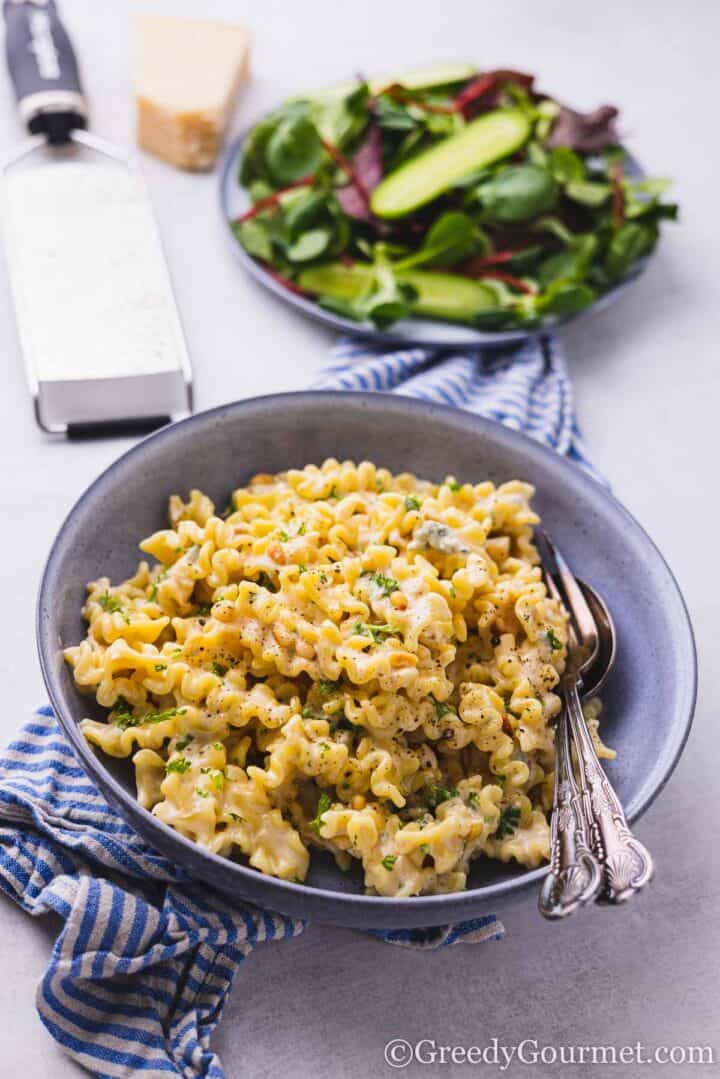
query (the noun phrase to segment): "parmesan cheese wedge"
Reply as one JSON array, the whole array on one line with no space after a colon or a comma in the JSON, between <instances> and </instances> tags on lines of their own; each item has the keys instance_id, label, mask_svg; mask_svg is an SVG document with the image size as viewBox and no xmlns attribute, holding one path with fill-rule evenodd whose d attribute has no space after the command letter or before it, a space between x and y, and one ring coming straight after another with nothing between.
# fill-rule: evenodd
<instances>
[{"instance_id":1,"label":"parmesan cheese wedge","mask_svg":"<svg viewBox=\"0 0 720 1079\"><path fill-rule=\"evenodd\" d=\"M134 18L134 77L137 105L137 140L142 148L178 167L198 171L211 169L216 161L240 86L248 75L249 33L239 25L200 19L161 16L141 15Z\"/></svg>"}]
</instances>

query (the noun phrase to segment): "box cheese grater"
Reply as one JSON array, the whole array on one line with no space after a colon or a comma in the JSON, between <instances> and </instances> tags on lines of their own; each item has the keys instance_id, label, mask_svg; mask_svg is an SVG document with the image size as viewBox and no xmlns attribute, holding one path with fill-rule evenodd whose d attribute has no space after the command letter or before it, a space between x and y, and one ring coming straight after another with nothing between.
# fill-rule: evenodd
<instances>
[{"instance_id":1,"label":"box cheese grater","mask_svg":"<svg viewBox=\"0 0 720 1079\"><path fill-rule=\"evenodd\" d=\"M122 150L86 131L87 109L72 47L53 0L4 0L7 61L21 117L31 136L5 160L1 183L2 225L20 343L39 426L49 432L77 435L149 430L190 413L192 371L157 228L141 173Z\"/></svg>"}]
</instances>

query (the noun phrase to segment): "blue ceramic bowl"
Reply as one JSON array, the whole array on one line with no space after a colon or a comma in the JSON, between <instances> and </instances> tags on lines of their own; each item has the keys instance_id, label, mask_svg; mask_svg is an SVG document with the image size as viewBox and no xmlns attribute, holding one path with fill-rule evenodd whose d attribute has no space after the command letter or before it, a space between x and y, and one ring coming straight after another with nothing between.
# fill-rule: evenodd
<instances>
[{"instance_id":1,"label":"blue ceramic bowl","mask_svg":"<svg viewBox=\"0 0 720 1079\"><path fill-rule=\"evenodd\" d=\"M573 567L605 597L618 625L618 660L605 692L604 737L619 753L607 769L632 821L638 818L662 788L677 761L689 732L696 690L696 659L691 628L681 594L663 558L640 526L610 494L576 466L518 433L458 410L391 395L310 392L251 399L205 412L163 429L135 446L99 477L74 506L53 544L41 585L36 621L42 671L58 718L86 768L104 794L148 842L202 880L226 893L284 913L342 925L372 928L437 925L491 911L499 897L533 883L537 889L546 869L529 870L484 859L475 863L466 892L402 900L365 896L360 875L342 874L328 855L315 852L307 886L282 882L236 862L207 853L142 809L135 800L131 765L102 757L84 739L77 724L85 716L101 717L103 711L76 690L61 651L85 635L81 614L86 582L106 573L115 582L135 571L139 540L164 525L168 495L198 486L223 505L228 492L254 474L319 463L326 457L370 459L395 471L409 470L438 481L450 472L463 481L526 479L537 487L535 506Z\"/></svg>"}]
</instances>

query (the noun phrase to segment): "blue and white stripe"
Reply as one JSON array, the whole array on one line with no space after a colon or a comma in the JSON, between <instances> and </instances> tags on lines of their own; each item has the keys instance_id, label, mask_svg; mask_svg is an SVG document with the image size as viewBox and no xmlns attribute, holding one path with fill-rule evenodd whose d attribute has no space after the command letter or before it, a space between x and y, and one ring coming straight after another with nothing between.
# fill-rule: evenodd
<instances>
[{"instance_id":1,"label":"blue and white stripe","mask_svg":"<svg viewBox=\"0 0 720 1079\"><path fill-rule=\"evenodd\" d=\"M483 351L454 351L409 347L389 351L354 338L343 339L334 347L332 363L322 369L321 376L314 388L396 393L465 409L525 433L579 464L599 478L588 459L575 418L572 390L560 342L553 335L543 335L506 348Z\"/></svg>"},{"instance_id":2,"label":"blue and white stripe","mask_svg":"<svg viewBox=\"0 0 720 1079\"><path fill-rule=\"evenodd\" d=\"M0 887L32 916L54 912L65 921L36 996L38 1012L49 1033L79 1064L98 1076L119 1079L131 1075L223 1078L225 1072L209 1044L238 967L257 944L300 934L306 923L245 904L233 904L207 887L194 883L184 871L146 845L94 787L60 730L50 708L41 709L0 756ZM493 914L453 926L423 931L397 931L373 934L392 944L431 950L457 943L474 943L503 937L503 927Z\"/></svg>"}]
</instances>

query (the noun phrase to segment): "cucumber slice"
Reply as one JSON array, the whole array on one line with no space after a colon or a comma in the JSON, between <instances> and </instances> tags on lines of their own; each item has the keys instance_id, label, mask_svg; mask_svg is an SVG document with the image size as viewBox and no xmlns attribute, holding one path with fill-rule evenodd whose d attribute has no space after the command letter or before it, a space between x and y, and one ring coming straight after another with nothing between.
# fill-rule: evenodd
<instances>
[{"instance_id":1,"label":"cucumber slice","mask_svg":"<svg viewBox=\"0 0 720 1079\"><path fill-rule=\"evenodd\" d=\"M476 64L450 63L417 69L401 74L393 74L371 79L369 83L370 92L375 95L393 84L397 84L409 90L423 90L449 86L466 81L479 73ZM358 87L358 82L349 82L312 92L304 96L317 100L341 98L345 97Z\"/></svg>"},{"instance_id":2,"label":"cucumber slice","mask_svg":"<svg viewBox=\"0 0 720 1079\"><path fill-rule=\"evenodd\" d=\"M520 110L509 108L496 110L482 116L468 124L457 134L449 137L395 170L374 189L371 196L371 209L376 216L386 219L394 219L408 214L436 198L471 172L484 167L512 153L522 145L530 134L530 122Z\"/></svg>"},{"instance_id":3,"label":"cucumber slice","mask_svg":"<svg viewBox=\"0 0 720 1079\"><path fill-rule=\"evenodd\" d=\"M409 271L400 275L401 279L416 288L419 294L413 310L419 314L453 321L470 322L477 313L497 306L497 298L492 289L478 281L447 273L420 271Z\"/></svg>"},{"instance_id":4,"label":"cucumber slice","mask_svg":"<svg viewBox=\"0 0 720 1079\"><path fill-rule=\"evenodd\" d=\"M469 322L479 313L497 306L497 299L492 289L478 281L447 273L409 270L398 275L400 279L412 285L418 292L418 297L413 306L413 313L450 321ZM297 277L300 287L310 292L350 302L358 298L370 285L372 278L372 267L361 265L346 266L341 263L331 263L306 269Z\"/></svg>"}]
</instances>

